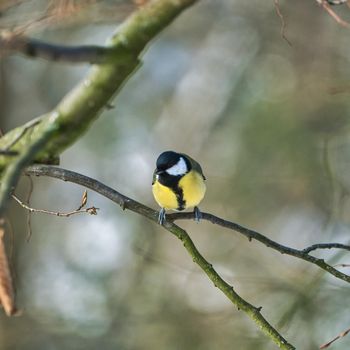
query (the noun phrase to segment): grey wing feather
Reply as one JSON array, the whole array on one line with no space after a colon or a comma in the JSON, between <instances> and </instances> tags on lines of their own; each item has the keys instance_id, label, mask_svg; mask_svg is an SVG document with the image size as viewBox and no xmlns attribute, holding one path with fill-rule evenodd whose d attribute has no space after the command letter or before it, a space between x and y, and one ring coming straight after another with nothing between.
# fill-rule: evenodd
<instances>
[{"instance_id":1,"label":"grey wing feather","mask_svg":"<svg viewBox=\"0 0 350 350\"><path fill-rule=\"evenodd\" d=\"M189 156L185 154L181 154L186 157L190 160L190 161L193 168L195 170L201 174L204 180L206 180L206 178L204 174L203 175L203 171L199 163Z\"/></svg>"}]
</instances>

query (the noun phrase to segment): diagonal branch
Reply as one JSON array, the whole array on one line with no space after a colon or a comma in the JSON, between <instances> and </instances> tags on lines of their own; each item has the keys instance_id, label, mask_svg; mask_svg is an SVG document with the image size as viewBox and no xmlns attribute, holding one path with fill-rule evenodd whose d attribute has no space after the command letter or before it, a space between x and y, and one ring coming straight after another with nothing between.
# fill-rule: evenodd
<instances>
[{"instance_id":1,"label":"diagonal branch","mask_svg":"<svg viewBox=\"0 0 350 350\"><path fill-rule=\"evenodd\" d=\"M67 94L53 111L41 117L41 123L33 127L30 137L26 135L17 142L13 150L20 152L25 149L31 141L43 133L49 123L53 123L49 116L56 114L55 122L56 132L40 153L34 158L38 162L51 158L59 154L80 138L96 119L101 112L127 80L130 75L139 67L139 56L148 44L179 15L186 9L199 0L153 0L133 13L117 30L108 41L106 47L119 53L112 60L100 65L94 65L86 76L71 92ZM22 126L9 132L0 139L0 149L4 149L25 126ZM0 173L10 162L7 157L0 157Z\"/></svg>"},{"instance_id":2,"label":"diagonal branch","mask_svg":"<svg viewBox=\"0 0 350 350\"><path fill-rule=\"evenodd\" d=\"M287 342L269 322L265 319L261 313L261 307L256 307L245 300L235 291L233 287L223 280L213 267L199 252L186 231L170 221L165 221L164 228L173 234L182 241L185 248L191 256L194 262L199 265L216 287L218 287L237 308L245 312L262 330L267 336L271 339L282 349L293 350L294 346ZM121 206L123 210L128 209L145 217L154 222L158 222L158 212L132 199L127 197L113 189L103 184L98 181L83 175L70 171L56 167L41 165L35 165L26 169L26 173L30 175L43 176L47 176L78 184L90 189L100 194Z\"/></svg>"},{"instance_id":3,"label":"diagonal branch","mask_svg":"<svg viewBox=\"0 0 350 350\"><path fill-rule=\"evenodd\" d=\"M66 96L53 111L39 118L40 123L31 128L32 133L24 133L11 149L18 152L19 156L14 158L0 155L0 174L4 172L1 180L0 191L0 217L4 212L12 189L16 185L22 169L34 160L45 163L55 157L81 137L129 77L139 67L139 56L149 42L154 38L183 11L198 0L152 0L130 16L118 29L116 33L108 40L107 47L117 51L118 55L106 63L93 66L83 81ZM24 128L28 128L28 124L9 132L0 139L0 149L6 149L7 145L12 144L17 135L22 133Z\"/></svg>"},{"instance_id":4,"label":"diagonal branch","mask_svg":"<svg viewBox=\"0 0 350 350\"><path fill-rule=\"evenodd\" d=\"M260 312L260 309L248 303L237 294L234 289L223 280L197 250L187 233L181 228L172 222L181 219L194 219L193 213L178 213L167 215L167 220L164 227L178 238L183 241L185 247L192 257L195 263L199 265L218 288L240 309L246 312L263 330L272 339L283 348L292 349L291 345L286 342L284 347L283 339L279 334L263 317ZM123 210L128 209L145 217L157 223L158 212L138 202L133 200L97 181L86 176L70 171L50 166L40 165L36 165L27 168L26 173L31 175L42 176L47 176L75 183L91 189L97 192L121 206ZM202 213L202 218L214 224L233 230L242 234L250 240L254 239L262 243L268 247L278 251L283 254L287 254L301 259L318 266L336 277L350 283L350 276L344 274L322 260L314 257L308 254L315 249L334 248L349 249L350 247L342 244L334 243L314 245L301 250L294 249L280 244L272 240L258 232L242 226L236 223L225 220L208 213Z\"/></svg>"},{"instance_id":5,"label":"diagonal branch","mask_svg":"<svg viewBox=\"0 0 350 350\"><path fill-rule=\"evenodd\" d=\"M279 252L282 254L286 254L306 261L318 266L336 277L350 283L350 276L343 273L339 271L332 266L328 264L322 259L320 259L308 254L308 250L310 247L306 248L306 251L302 250L295 249L278 243L272 240L258 232L245 227L233 222L226 220L220 218L214 215L207 213L202 213L202 219L206 220L214 224L224 227L242 234L250 240L254 239L258 241L266 246ZM193 213L177 213L166 216L168 219L173 221L183 219L193 219L194 217ZM343 249L348 246L342 245ZM310 251L315 250L311 249Z\"/></svg>"},{"instance_id":6,"label":"diagonal branch","mask_svg":"<svg viewBox=\"0 0 350 350\"><path fill-rule=\"evenodd\" d=\"M350 333L350 328L348 328L348 329L342 332L330 341L320 346L319 349L325 349L329 347L336 341L339 339L343 338L344 337Z\"/></svg>"},{"instance_id":7,"label":"diagonal branch","mask_svg":"<svg viewBox=\"0 0 350 350\"><path fill-rule=\"evenodd\" d=\"M348 28L350 27L350 23L344 20L332 9L330 5L340 5L346 2L345 0L334 0L336 1L330 0L316 0L316 1L319 5L323 7L323 8L337 23L346 28Z\"/></svg>"},{"instance_id":8,"label":"diagonal branch","mask_svg":"<svg viewBox=\"0 0 350 350\"><path fill-rule=\"evenodd\" d=\"M144 205L133 200L97 181L86 176L70 171L55 167L44 165L35 165L26 169L26 173L30 175L47 176L71 182L90 188L120 205L124 209L128 209L137 213L151 220L156 222L158 218L158 212ZM258 232L245 227L230 221L222 219L214 215L208 213L202 212L202 219L225 228L235 231L242 234L250 240L254 239L272 249L276 250L282 254L286 254L304 260L317 266L343 281L350 283L350 276L339 271L332 266L328 264L322 259L317 258L301 250L295 249L278 243L272 240ZM193 213L190 212L167 214L167 228L171 227L173 221L183 219L194 219Z\"/></svg>"}]
</instances>

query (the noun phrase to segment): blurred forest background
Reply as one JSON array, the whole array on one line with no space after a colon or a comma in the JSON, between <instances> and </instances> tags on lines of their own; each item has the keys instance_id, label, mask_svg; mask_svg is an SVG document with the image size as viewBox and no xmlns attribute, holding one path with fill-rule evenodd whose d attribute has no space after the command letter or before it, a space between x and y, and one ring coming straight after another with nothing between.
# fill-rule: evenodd
<instances>
[{"instance_id":1,"label":"blurred forest background","mask_svg":"<svg viewBox=\"0 0 350 350\"><path fill-rule=\"evenodd\" d=\"M326 242L349 243L350 177L349 95L350 91L350 31L336 23L314 0L280 1L287 25L286 34L292 46L280 37L280 22L272 1L203 0L186 11L149 46L143 57L143 63L114 101L115 108L104 112L88 133L61 156L61 166L88 175L156 209L151 192L151 180L156 158L160 152L171 149L188 153L201 163L207 178L207 194L200 209L252 228L283 244L300 249L315 243ZM0 316L0 349L165 349L169 350L218 349L271 349L275 347L242 312L237 310L192 261L179 241L156 225L130 212L124 212L104 198L89 191L89 204L101 208L97 216L80 215L65 219L35 213L32 218L33 237L27 242L26 212L13 202L10 215L14 230L12 263L16 272L17 304L25 311L21 317ZM207 223L181 222L204 255L224 278L247 300L263 308L263 313L297 349L314 349L350 326L350 287L305 262L278 253L242 236ZM88 66L32 60L16 55L0 60L0 127L5 132L52 109L88 70ZM101 44L137 5L131 1L93 1L78 14L60 17L46 22L41 16L50 1L28 0L16 6L2 10L0 17L0 29L24 26L26 35L50 42L70 44ZM34 178L33 207L64 211L76 209L84 188L54 180ZM315 253L333 264L350 263L350 258L343 252L333 250ZM334 349L350 349L349 336L333 344ZM28 179L24 178L17 193L23 199L28 191ZM350 17L350 9L346 5L335 8L345 19Z\"/></svg>"}]
</instances>

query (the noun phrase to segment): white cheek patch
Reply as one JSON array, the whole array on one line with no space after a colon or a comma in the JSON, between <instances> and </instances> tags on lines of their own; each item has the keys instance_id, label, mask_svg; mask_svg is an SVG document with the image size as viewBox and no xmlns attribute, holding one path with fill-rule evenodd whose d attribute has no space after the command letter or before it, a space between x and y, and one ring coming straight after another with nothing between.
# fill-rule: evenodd
<instances>
[{"instance_id":1,"label":"white cheek patch","mask_svg":"<svg viewBox=\"0 0 350 350\"><path fill-rule=\"evenodd\" d=\"M186 174L188 170L185 160L181 157L180 157L179 161L173 166L165 171L167 172L167 174L175 176L182 175Z\"/></svg>"}]
</instances>

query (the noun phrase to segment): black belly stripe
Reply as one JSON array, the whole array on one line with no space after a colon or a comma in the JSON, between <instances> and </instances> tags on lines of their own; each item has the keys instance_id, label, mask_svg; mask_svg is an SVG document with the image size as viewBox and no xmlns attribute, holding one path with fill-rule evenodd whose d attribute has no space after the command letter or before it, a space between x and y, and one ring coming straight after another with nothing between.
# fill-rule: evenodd
<instances>
[{"instance_id":1,"label":"black belly stripe","mask_svg":"<svg viewBox=\"0 0 350 350\"><path fill-rule=\"evenodd\" d=\"M175 193L177 198L178 206L177 210L181 211L185 209L186 205L186 201L184 200L183 191L179 186L176 186L176 188L174 190Z\"/></svg>"},{"instance_id":2,"label":"black belly stripe","mask_svg":"<svg viewBox=\"0 0 350 350\"><path fill-rule=\"evenodd\" d=\"M182 176L171 176L167 174L163 174L159 177L158 181L163 185L169 188L175 193L177 200L178 206L176 210L177 210L181 211L185 209L186 205L186 201L185 201L182 188L179 187L179 182Z\"/></svg>"}]
</instances>

